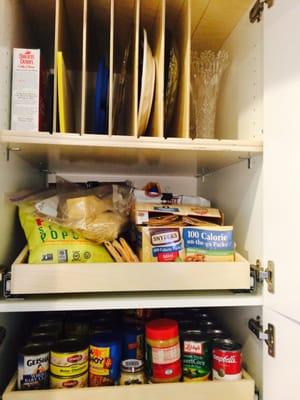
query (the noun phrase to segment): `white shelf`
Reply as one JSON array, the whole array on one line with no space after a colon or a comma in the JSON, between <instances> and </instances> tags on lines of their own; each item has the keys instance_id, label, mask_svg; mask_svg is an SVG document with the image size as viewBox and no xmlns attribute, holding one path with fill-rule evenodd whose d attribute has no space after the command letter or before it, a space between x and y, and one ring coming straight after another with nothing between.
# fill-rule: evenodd
<instances>
[{"instance_id":1,"label":"white shelf","mask_svg":"<svg viewBox=\"0 0 300 400\"><path fill-rule=\"evenodd\" d=\"M259 294L235 294L229 291L215 292L204 292L179 292L157 293L148 292L146 293L134 293L79 295L61 295L25 297L27 299L9 299L0 301L0 312L20 312L61 311L84 310L117 309L152 308L173 308L196 307L233 307L256 306L262 306L263 297Z\"/></svg>"},{"instance_id":2,"label":"white shelf","mask_svg":"<svg viewBox=\"0 0 300 400\"><path fill-rule=\"evenodd\" d=\"M146 137L136 138L128 136L89 135L67 134L52 134L42 132L32 133L8 131L0 131L0 143L34 166L45 168L51 172L93 173L98 170L101 164L101 173L108 173L113 174L122 172L126 174L149 174L150 168L152 175L165 175L188 176L201 174L228 166L238 162L243 159L263 153L263 143L259 140L236 140L200 139L154 138Z\"/></svg>"}]
</instances>

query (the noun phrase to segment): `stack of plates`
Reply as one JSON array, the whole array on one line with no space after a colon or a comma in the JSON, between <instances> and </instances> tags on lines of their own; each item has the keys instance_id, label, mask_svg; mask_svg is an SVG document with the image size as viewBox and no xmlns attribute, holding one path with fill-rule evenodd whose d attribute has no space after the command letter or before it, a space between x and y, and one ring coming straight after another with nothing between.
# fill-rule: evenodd
<instances>
[{"instance_id":1,"label":"stack of plates","mask_svg":"<svg viewBox=\"0 0 300 400\"><path fill-rule=\"evenodd\" d=\"M155 81L155 63L150 46L148 42L147 33L145 29L143 29L142 42L142 61L139 73L140 81L140 90L138 112L138 136L142 136L146 131L149 121L153 102Z\"/></svg>"}]
</instances>

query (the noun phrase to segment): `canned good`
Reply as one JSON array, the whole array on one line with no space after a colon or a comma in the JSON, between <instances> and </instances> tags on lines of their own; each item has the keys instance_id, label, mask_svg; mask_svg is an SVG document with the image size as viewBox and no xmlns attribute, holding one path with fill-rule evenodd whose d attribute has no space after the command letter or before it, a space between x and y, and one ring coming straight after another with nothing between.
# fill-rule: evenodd
<instances>
[{"instance_id":1,"label":"canned good","mask_svg":"<svg viewBox=\"0 0 300 400\"><path fill-rule=\"evenodd\" d=\"M144 360L144 328L140 325L132 325L126 327L123 338L123 360L130 359L135 359Z\"/></svg>"},{"instance_id":2,"label":"canned good","mask_svg":"<svg viewBox=\"0 0 300 400\"><path fill-rule=\"evenodd\" d=\"M90 322L89 331L90 336L97 335L95 334L111 333L113 332L114 322L113 320L108 319L105 317L99 317Z\"/></svg>"},{"instance_id":3,"label":"canned good","mask_svg":"<svg viewBox=\"0 0 300 400\"><path fill-rule=\"evenodd\" d=\"M57 377L72 377L80 375L88 371L88 345L86 341L82 339L72 338L57 341L57 343L52 347L50 359L50 370L51 374Z\"/></svg>"},{"instance_id":4,"label":"canned good","mask_svg":"<svg viewBox=\"0 0 300 400\"><path fill-rule=\"evenodd\" d=\"M89 335L89 331L88 314L86 313L80 313L72 315L66 320L65 325L65 337L68 338L81 338L86 337Z\"/></svg>"},{"instance_id":5,"label":"canned good","mask_svg":"<svg viewBox=\"0 0 300 400\"><path fill-rule=\"evenodd\" d=\"M44 345L49 347L49 349L54 345L55 341L56 340L54 336L49 335L45 333L39 333L41 334L37 334L34 336L29 337L28 341L27 339L27 344L44 344Z\"/></svg>"},{"instance_id":6,"label":"canned good","mask_svg":"<svg viewBox=\"0 0 300 400\"><path fill-rule=\"evenodd\" d=\"M242 378L241 365L241 345L233 340L228 339L224 339L216 342L213 349L212 354L213 380L239 380Z\"/></svg>"},{"instance_id":7,"label":"canned good","mask_svg":"<svg viewBox=\"0 0 300 400\"><path fill-rule=\"evenodd\" d=\"M33 328L31 334L31 336L36 336L42 334L50 335L51 336L55 338L56 340L60 338L61 333L57 325L47 324L43 324L45 325L38 325Z\"/></svg>"},{"instance_id":8,"label":"canned good","mask_svg":"<svg viewBox=\"0 0 300 400\"><path fill-rule=\"evenodd\" d=\"M110 334L99 334L91 337L89 355L89 386L109 386L117 384L119 382L120 374L121 350L121 341L118 336Z\"/></svg>"},{"instance_id":9,"label":"canned good","mask_svg":"<svg viewBox=\"0 0 300 400\"><path fill-rule=\"evenodd\" d=\"M18 389L22 390L45 389L48 387L49 381L49 347L44 344L28 344L21 349L18 356Z\"/></svg>"},{"instance_id":10,"label":"canned good","mask_svg":"<svg viewBox=\"0 0 300 400\"><path fill-rule=\"evenodd\" d=\"M83 388L88 386L88 372L86 372L80 375L70 377L61 377L50 374L50 386L52 389L56 389L77 388Z\"/></svg>"},{"instance_id":11,"label":"canned good","mask_svg":"<svg viewBox=\"0 0 300 400\"><path fill-rule=\"evenodd\" d=\"M198 308L191 308L187 310L188 314L193 316L193 318L203 320L209 319L210 317L210 316L207 312L202 310Z\"/></svg>"},{"instance_id":12,"label":"canned good","mask_svg":"<svg viewBox=\"0 0 300 400\"><path fill-rule=\"evenodd\" d=\"M143 361L135 359L130 359L122 361L121 368L121 372L120 385L142 384L146 383L144 372L144 365Z\"/></svg>"},{"instance_id":13,"label":"canned good","mask_svg":"<svg viewBox=\"0 0 300 400\"><path fill-rule=\"evenodd\" d=\"M218 326L216 322L212 320L207 319L206 321L205 319L200 321L199 322L198 327L199 325L200 330L206 331L216 329L218 329Z\"/></svg>"},{"instance_id":14,"label":"canned good","mask_svg":"<svg viewBox=\"0 0 300 400\"><path fill-rule=\"evenodd\" d=\"M52 327L57 331L59 336L62 336L63 332L63 319L58 317L57 318L53 317L46 317L36 321L38 322L34 325L37 327L44 327L46 331L48 329L46 328Z\"/></svg>"},{"instance_id":15,"label":"canned good","mask_svg":"<svg viewBox=\"0 0 300 400\"><path fill-rule=\"evenodd\" d=\"M201 381L208 380L211 371L210 354L210 345L208 336L204 333L198 330L192 330L184 332L182 340L182 354L183 376L183 380L186 382Z\"/></svg>"},{"instance_id":16,"label":"canned good","mask_svg":"<svg viewBox=\"0 0 300 400\"><path fill-rule=\"evenodd\" d=\"M209 329L211 330L207 330L207 334L210 339L212 346L221 339L231 339L230 335L228 333L221 329Z\"/></svg>"}]
</instances>

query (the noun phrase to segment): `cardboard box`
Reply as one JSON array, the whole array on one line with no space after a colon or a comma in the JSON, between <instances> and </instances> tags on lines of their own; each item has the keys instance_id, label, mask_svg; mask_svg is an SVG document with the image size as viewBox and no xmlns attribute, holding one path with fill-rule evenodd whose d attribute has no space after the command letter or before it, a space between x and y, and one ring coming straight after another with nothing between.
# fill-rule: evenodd
<instances>
[{"instance_id":1,"label":"cardboard box","mask_svg":"<svg viewBox=\"0 0 300 400\"><path fill-rule=\"evenodd\" d=\"M11 130L30 131L39 131L39 106L40 84L40 50L14 48L13 53L12 89L11 112Z\"/></svg>"},{"instance_id":2,"label":"cardboard box","mask_svg":"<svg viewBox=\"0 0 300 400\"><path fill-rule=\"evenodd\" d=\"M151 220L155 219L159 226L159 218L162 218L162 222L164 221L163 217L174 216L180 217L179 221L185 217L190 217L197 220L219 225L223 225L224 221L223 213L219 210L214 208L203 207L191 205L160 205L148 203L136 203L134 208L132 212L132 221L137 225L152 225ZM169 225L168 222L163 225ZM180 223L179 226L184 225ZM185 224L185 225L193 225L191 224Z\"/></svg>"},{"instance_id":3,"label":"cardboard box","mask_svg":"<svg viewBox=\"0 0 300 400\"><path fill-rule=\"evenodd\" d=\"M149 227L137 226L137 250L139 258L143 262L179 262L230 261L234 261L235 259L233 232L233 226L228 226L207 225L200 227L176 227L172 226L158 227Z\"/></svg>"}]
</instances>

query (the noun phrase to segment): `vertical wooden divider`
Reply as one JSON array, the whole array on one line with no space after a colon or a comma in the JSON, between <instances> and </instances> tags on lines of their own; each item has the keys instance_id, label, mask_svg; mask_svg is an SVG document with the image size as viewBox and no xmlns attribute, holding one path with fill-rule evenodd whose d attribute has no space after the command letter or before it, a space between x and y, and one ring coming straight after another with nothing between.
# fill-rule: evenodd
<instances>
[{"instance_id":1,"label":"vertical wooden divider","mask_svg":"<svg viewBox=\"0 0 300 400\"><path fill-rule=\"evenodd\" d=\"M57 132L57 120L58 116L57 109L58 105L57 96L57 62L57 54L59 46L59 43L61 35L60 17L61 15L61 0L56 0L55 9L55 30L54 51L54 79L53 100L53 133Z\"/></svg>"},{"instance_id":2,"label":"vertical wooden divider","mask_svg":"<svg viewBox=\"0 0 300 400\"><path fill-rule=\"evenodd\" d=\"M155 24L153 28L153 54L155 62L156 71L155 82L155 94L153 102L153 109L150 124L149 132L152 137L164 137L164 79L165 57L165 28L166 6L166 0L159 0L159 6L155 20Z\"/></svg>"},{"instance_id":3,"label":"vertical wooden divider","mask_svg":"<svg viewBox=\"0 0 300 400\"><path fill-rule=\"evenodd\" d=\"M133 78L132 85L132 103L131 112L130 127L130 131L132 136L137 137L138 135L137 123L138 119L138 81L139 59L139 37L140 15L140 0L135 0L134 18L133 37L134 37L133 42L133 61L132 70L133 68L132 74Z\"/></svg>"},{"instance_id":4,"label":"vertical wooden divider","mask_svg":"<svg viewBox=\"0 0 300 400\"><path fill-rule=\"evenodd\" d=\"M191 5L190 0L185 0L179 15L177 23L177 42L179 47L180 61L180 78L179 82L177 106L175 112L176 112L175 123L175 136L181 138L189 138L190 120L190 76L191 54Z\"/></svg>"},{"instance_id":5,"label":"vertical wooden divider","mask_svg":"<svg viewBox=\"0 0 300 400\"><path fill-rule=\"evenodd\" d=\"M87 36L88 14L88 0L83 0L83 23L82 42L83 40L82 49L82 80L81 85L82 83L81 94L81 114L80 133L82 136L85 132L86 120L86 103L87 89L86 85L87 73Z\"/></svg>"},{"instance_id":6,"label":"vertical wooden divider","mask_svg":"<svg viewBox=\"0 0 300 400\"><path fill-rule=\"evenodd\" d=\"M114 78L114 19L114 0L110 0L110 27L109 50L109 98L108 105L109 109L108 116L108 135L112 137L113 131L113 100Z\"/></svg>"}]
</instances>

